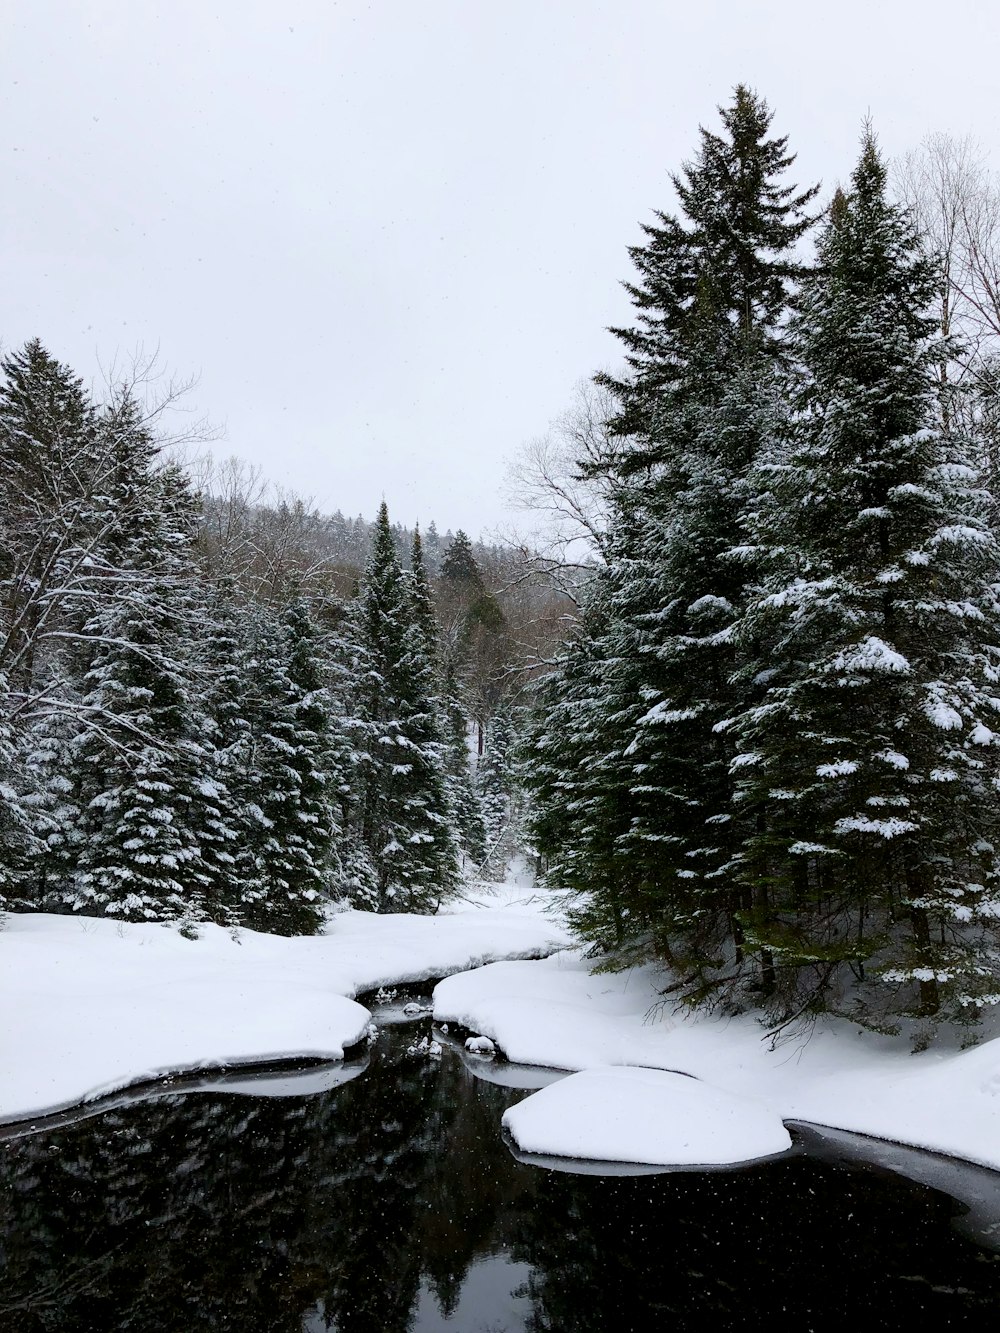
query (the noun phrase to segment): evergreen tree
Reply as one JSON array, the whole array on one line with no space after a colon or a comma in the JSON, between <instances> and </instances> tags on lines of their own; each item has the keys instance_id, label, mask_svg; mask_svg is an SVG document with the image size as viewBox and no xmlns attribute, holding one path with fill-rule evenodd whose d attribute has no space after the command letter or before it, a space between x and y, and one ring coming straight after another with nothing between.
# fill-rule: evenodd
<instances>
[{"instance_id":1,"label":"evergreen tree","mask_svg":"<svg viewBox=\"0 0 1000 1333\"><path fill-rule=\"evenodd\" d=\"M88 624L88 637L95 646L92 663L85 677L84 713L100 721L82 730L75 745L76 802L80 812L74 863L67 864L63 898L77 911L95 911L133 920L169 917L203 918L209 881L202 842L224 837L212 788L204 782L205 752L200 742L201 720L193 708L194 684L187 650L191 626L191 594L188 555L193 538L192 499L182 476L168 469L151 482L146 497L152 507L143 530L127 545L132 581L110 593Z\"/></svg>"},{"instance_id":2,"label":"evergreen tree","mask_svg":"<svg viewBox=\"0 0 1000 1333\"><path fill-rule=\"evenodd\" d=\"M570 921L595 948L625 962L629 943L637 934L644 943L648 933L649 896L634 859L622 854L621 836L629 828L630 786L621 773L623 745L617 715L609 706L608 690L618 658L613 651L616 625L609 611L609 578L606 571L595 579L579 624L554 671L540 680L523 750L525 782L531 797L528 832L552 885L567 889Z\"/></svg>"},{"instance_id":3,"label":"evergreen tree","mask_svg":"<svg viewBox=\"0 0 1000 1333\"><path fill-rule=\"evenodd\" d=\"M487 870L490 878L503 881L511 857L517 846L514 761L515 737L513 721L507 708L502 706L491 718L487 729L484 750L477 769L477 784L482 808L487 854Z\"/></svg>"},{"instance_id":4,"label":"evergreen tree","mask_svg":"<svg viewBox=\"0 0 1000 1333\"><path fill-rule=\"evenodd\" d=\"M465 592L480 592L483 587L482 573L475 558L470 540L460 528L451 540L441 565L440 576L442 580L454 585L460 585Z\"/></svg>"},{"instance_id":5,"label":"evergreen tree","mask_svg":"<svg viewBox=\"0 0 1000 1333\"><path fill-rule=\"evenodd\" d=\"M573 807L592 827L560 826L559 810L538 812L536 837L553 862L550 872L587 895L577 921L603 947L614 946L622 963L650 951L699 976L732 933L734 905L729 872L742 835L733 807L732 742L722 724L746 704L753 682L740 671L733 629L745 601L748 570L729 555L740 541L747 477L761 448L778 428L783 371L782 328L792 283L801 272L791 250L811 224L803 210L815 194L782 183L791 161L784 139L766 138L772 115L762 99L740 86L732 107L722 110L725 136L702 131L700 153L675 181L683 216L658 215L661 226L647 228L648 245L631 250L641 281L627 286L637 310L636 328L615 330L627 348L629 375L616 381L603 376L621 407L609 429L629 439L615 457L606 569L596 589L595 612L564 666L566 688L552 687L568 718L563 727L544 726L534 745L532 762L554 771L567 753L574 778ZM546 778L544 800L562 801L566 788Z\"/></svg>"},{"instance_id":6,"label":"evergreen tree","mask_svg":"<svg viewBox=\"0 0 1000 1333\"><path fill-rule=\"evenodd\" d=\"M450 808L458 844L464 858L477 870L482 864L487 852L486 832L481 798L472 774L468 734L468 716L453 664L449 664L444 684L443 719L446 775Z\"/></svg>"},{"instance_id":7,"label":"evergreen tree","mask_svg":"<svg viewBox=\"0 0 1000 1333\"><path fill-rule=\"evenodd\" d=\"M357 636L363 660L357 695L365 736L361 834L378 876L380 910L431 908L454 886L456 872L454 840L449 818L442 739L437 718L435 673L431 639L433 620L418 540L413 551L414 571L405 578L396 553L386 506L382 503L358 608Z\"/></svg>"},{"instance_id":8,"label":"evergreen tree","mask_svg":"<svg viewBox=\"0 0 1000 1333\"><path fill-rule=\"evenodd\" d=\"M792 285L802 274L793 250L816 220L805 212L819 186L801 190L782 182L795 157L787 152L787 138L767 138L773 115L763 99L742 84L737 86L731 107L719 108L724 134L702 130L698 155L671 179L680 202L680 216L657 212L658 225L643 225L647 243L629 248L640 281L625 284L637 312L637 326L612 330L625 346L628 377L598 376L620 402L619 415L609 424L612 433L631 438L629 448L614 455L624 472L632 473L670 459L678 406L691 396L703 399L703 376L728 372L733 362L751 354L778 355Z\"/></svg>"},{"instance_id":9,"label":"evergreen tree","mask_svg":"<svg viewBox=\"0 0 1000 1333\"><path fill-rule=\"evenodd\" d=\"M997 553L965 441L940 431L934 385L942 348L932 340L933 267L921 253L909 217L886 199L886 171L869 131L848 194L837 195L820 242L819 267L806 286L796 332L807 375L791 447L766 459L755 477L762 495L748 525L762 584L742 618L740 634L767 685L765 697L738 721L740 797L754 831L740 859L743 977L754 976L778 1018L828 1005L861 1018L901 1012L967 1018L1000 998L995 960L1000 899L998 877L997 743L1000 624L994 590Z\"/></svg>"},{"instance_id":10,"label":"evergreen tree","mask_svg":"<svg viewBox=\"0 0 1000 1333\"><path fill-rule=\"evenodd\" d=\"M237 782L249 831L240 868L243 884L240 908L241 920L254 928L287 935L315 933L321 923L323 902L338 883L341 871L336 853L339 831L334 800L338 775L332 772L332 721L323 683L317 632L305 604L296 598L279 618L262 608L257 611L246 711L251 737L247 765Z\"/></svg>"},{"instance_id":11,"label":"evergreen tree","mask_svg":"<svg viewBox=\"0 0 1000 1333\"><path fill-rule=\"evenodd\" d=\"M39 658L45 630L55 628L67 613L66 588L80 589L94 563L94 544L100 535L100 506L95 496L105 476L95 413L78 377L55 360L36 338L0 363L0 475L4 480L4 502L0 509L0 596L4 612L0 625L0 664L12 689L29 693L50 663Z\"/></svg>"},{"instance_id":12,"label":"evergreen tree","mask_svg":"<svg viewBox=\"0 0 1000 1333\"><path fill-rule=\"evenodd\" d=\"M12 706L5 678L0 673L0 911L8 904L20 904L23 894L23 868L33 846L31 835L31 816L25 806L24 778L21 770L20 755L14 728L10 721Z\"/></svg>"}]
</instances>

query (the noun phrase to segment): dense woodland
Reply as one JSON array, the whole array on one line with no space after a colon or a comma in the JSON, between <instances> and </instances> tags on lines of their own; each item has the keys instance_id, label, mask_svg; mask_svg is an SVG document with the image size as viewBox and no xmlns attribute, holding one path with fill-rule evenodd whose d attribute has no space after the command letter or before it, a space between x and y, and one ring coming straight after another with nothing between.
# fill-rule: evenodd
<instances>
[{"instance_id":1,"label":"dense woodland","mask_svg":"<svg viewBox=\"0 0 1000 1333\"><path fill-rule=\"evenodd\" d=\"M971 1022L1000 1000L1000 559L995 479L1000 448L1000 195L969 143L934 137L891 172L868 126L850 180L829 197L792 181L794 158L761 96L741 86L673 180L678 211L657 213L631 251L634 325L617 329L624 368L600 374L552 436L527 448L517 469L521 493L553 519L551 547L493 546L392 525L384 503L374 524L266 493L261 478L237 464L187 465L166 445L140 379L92 393L36 339L3 359L0 416L0 893L11 908L232 924L294 934L316 930L330 901L384 910L432 910L469 875L501 876L522 830L584 937L609 967L656 957L672 967L671 998L737 1009L762 1006L776 1029L826 1009L887 1029L904 1017Z\"/></svg>"},{"instance_id":2,"label":"dense woodland","mask_svg":"<svg viewBox=\"0 0 1000 1333\"><path fill-rule=\"evenodd\" d=\"M771 136L767 103L742 86L674 180L678 212L658 214L632 252L634 325L615 330L626 355L623 373L598 377L612 404L603 455L583 458L577 474L598 484L609 513L600 546L605 560L559 668L541 683L527 774L535 796L534 835L553 883L570 888L576 924L613 966L654 957L671 964L670 996L732 1009L763 1006L776 1029L824 1009L887 1028L910 1016L922 1041L940 1018L969 1022L1000 1001L1000 800L1000 618L995 477L998 345L996 191L968 145L934 137L891 176L869 126L850 179L825 206L816 187L795 185L787 139Z\"/></svg>"},{"instance_id":3,"label":"dense woodland","mask_svg":"<svg viewBox=\"0 0 1000 1333\"><path fill-rule=\"evenodd\" d=\"M202 919L293 934L315 930L330 901L385 910L432 910L467 874L501 878L516 841L518 810L510 759L512 726L525 676L566 609L550 591L498 549L473 545L462 531L442 538L392 526L384 503L374 524L321 516L300 500L262 496L256 477L232 463L202 474L175 461L157 436L155 417L136 384L113 385L100 402L38 340L4 358L0 391L0 470L6 482L0 522L0 888L10 908L111 914L123 920L177 919L193 930Z\"/></svg>"}]
</instances>

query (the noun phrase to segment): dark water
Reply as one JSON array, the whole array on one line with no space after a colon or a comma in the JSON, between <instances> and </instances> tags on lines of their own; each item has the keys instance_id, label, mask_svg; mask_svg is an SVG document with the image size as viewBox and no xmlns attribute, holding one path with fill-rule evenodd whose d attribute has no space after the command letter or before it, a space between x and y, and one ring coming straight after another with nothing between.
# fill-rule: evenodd
<instances>
[{"instance_id":1,"label":"dark water","mask_svg":"<svg viewBox=\"0 0 1000 1333\"><path fill-rule=\"evenodd\" d=\"M951 1224L961 1207L945 1195L892 1175L798 1156L749 1171L617 1178L576 1176L516 1163L499 1140L499 1116L521 1094L475 1079L447 1046L440 1061L407 1052L419 1029L384 1030L361 1077L323 1094L292 1098L216 1094L174 1095L120 1107L86 1121L0 1143L0 1330L67 1333L330 1330L342 1333L579 1331L842 1327L996 1329L1000 1308L1000 1257L959 1234Z\"/></svg>"}]
</instances>

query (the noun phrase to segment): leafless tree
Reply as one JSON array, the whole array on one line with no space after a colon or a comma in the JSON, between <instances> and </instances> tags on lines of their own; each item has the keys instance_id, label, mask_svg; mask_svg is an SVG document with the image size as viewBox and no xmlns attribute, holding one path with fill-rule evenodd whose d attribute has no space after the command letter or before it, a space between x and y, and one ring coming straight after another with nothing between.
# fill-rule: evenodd
<instances>
[{"instance_id":1,"label":"leafless tree","mask_svg":"<svg viewBox=\"0 0 1000 1333\"><path fill-rule=\"evenodd\" d=\"M939 262L938 313L942 335L954 340L956 350L948 366L942 368L943 382L960 389L996 393L996 366L1000 351L1000 186L989 168L982 147L971 137L958 138L936 132L895 165L894 182L897 194L910 208L929 248Z\"/></svg>"},{"instance_id":2,"label":"leafless tree","mask_svg":"<svg viewBox=\"0 0 1000 1333\"><path fill-rule=\"evenodd\" d=\"M607 479L608 465L621 449L619 443L610 436L607 424L614 413L614 403L608 390L588 380L578 383L570 407L552 422L549 433L526 442L508 466L505 491L513 506L540 516L538 528L529 535L534 550L543 561L560 565L592 565L604 558L612 494Z\"/></svg>"}]
</instances>

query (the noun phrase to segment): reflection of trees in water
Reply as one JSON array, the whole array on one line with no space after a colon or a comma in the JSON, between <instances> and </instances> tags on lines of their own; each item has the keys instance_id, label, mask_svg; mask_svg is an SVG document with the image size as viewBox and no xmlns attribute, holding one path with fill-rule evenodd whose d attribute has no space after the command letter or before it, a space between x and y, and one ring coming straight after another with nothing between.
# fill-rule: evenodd
<instances>
[{"instance_id":1,"label":"reflection of trees in water","mask_svg":"<svg viewBox=\"0 0 1000 1333\"><path fill-rule=\"evenodd\" d=\"M645 1330L667 1328L825 1327L850 1320L878 1328L919 1327L933 1319L950 1326L949 1319L995 1321L1000 1257L977 1249L950 1230L953 1202L909 1181L798 1159L745 1171L635 1178L584 1178L542 1171L537 1206L519 1215L512 1234L513 1256L533 1265L526 1292L534 1307L527 1326L531 1333L605 1333L606 1329Z\"/></svg>"},{"instance_id":2,"label":"reflection of trees in water","mask_svg":"<svg viewBox=\"0 0 1000 1333\"><path fill-rule=\"evenodd\" d=\"M499 1115L514 1096L492 1084L476 1082L447 1050L441 1064L406 1054L412 1030L383 1033L368 1074L330 1093L297 1100L195 1095L139 1104L63 1129L0 1145L0 1325L4 1333L186 1333L237 1328L242 1333L299 1333L304 1315L341 1333L400 1333L409 1328L421 1284L431 1287L445 1312L453 1311L471 1263L502 1248L529 1265L532 1333L603 1333L608 1328L819 1326L866 1312L882 1328L975 1315L995 1309L998 1261L949 1232L950 1202L895 1177L888 1180L800 1159L748 1172L627 1179L582 1178L516 1165L498 1138Z\"/></svg>"},{"instance_id":3,"label":"reflection of trees in water","mask_svg":"<svg viewBox=\"0 0 1000 1333\"><path fill-rule=\"evenodd\" d=\"M304 1312L319 1306L340 1332L406 1329L423 1275L446 1306L454 1302L470 1261L495 1245L515 1169L498 1138L498 1121L508 1099L503 1090L473 1082L454 1058L437 1063L405 1054L410 1034L385 1034L367 1075L329 1094L302 1099L257 1099L203 1095L140 1103L91 1120L0 1146L0 1327L19 1333L80 1333L84 1330L299 1330Z\"/></svg>"}]
</instances>

